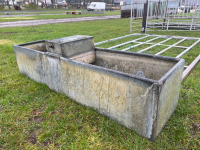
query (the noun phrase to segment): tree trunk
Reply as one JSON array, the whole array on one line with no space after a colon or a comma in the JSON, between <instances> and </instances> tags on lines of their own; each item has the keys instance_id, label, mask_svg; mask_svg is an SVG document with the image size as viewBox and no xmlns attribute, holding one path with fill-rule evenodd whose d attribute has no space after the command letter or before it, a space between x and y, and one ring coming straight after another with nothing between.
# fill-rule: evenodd
<instances>
[{"instance_id":1,"label":"tree trunk","mask_svg":"<svg viewBox=\"0 0 200 150\"><path fill-rule=\"evenodd\" d=\"M53 8L54 3L54 0L51 0L52 6L53 9L54 7Z\"/></svg>"},{"instance_id":2,"label":"tree trunk","mask_svg":"<svg viewBox=\"0 0 200 150\"><path fill-rule=\"evenodd\" d=\"M86 0L84 0L84 10L86 7Z\"/></svg>"},{"instance_id":3,"label":"tree trunk","mask_svg":"<svg viewBox=\"0 0 200 150\"><path fill-rule=\"evenodd\" d=\"M7 4L10 10L10 8L9 1L7 0Z\"/></svg>"}]
</instances>

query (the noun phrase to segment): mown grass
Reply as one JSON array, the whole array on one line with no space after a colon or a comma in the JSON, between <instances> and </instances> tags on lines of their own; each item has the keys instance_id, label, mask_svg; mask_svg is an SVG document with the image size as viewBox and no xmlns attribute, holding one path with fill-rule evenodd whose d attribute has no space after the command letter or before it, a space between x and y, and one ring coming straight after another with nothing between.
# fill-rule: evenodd
<instances>
[{"instance_id":1,"label":"mown grass","mask_svg":"<svg viewBox=\"0 0 200 150\"><path fill-rule=\"evenodd\" d=\"M119 11L115 12L106 12L106 10L104 14L85 14L77 15L67 14L69 15L65 14L60 14L54 15L56 14L48 15L44 15L28 16L14 16L10 15L9 17L0 17L0 22L7 22L16 21L31 20L47 19L54 19L69 18L85 17L100 16L115 15L119 15L120 13ZM63 12L66 13L66 12L67 11Z\"/></svg>"},{"instance_id":2,"label":"mown grass","mask_svg":"<svg viewBox=\"0 0 200 150\"><path fill-rule=\"evenodd\" d=\"M22 43L45 39L52 39L75 35L89 35L94 36L95 42L98 42L117 37L129 34L129 19L115 19L111 20L105 20L88 22L68 23L44 25L27 27L4 28L0 28L0 117L0 149L153 149L198 149L200 146L200 135L199 131L200 117L200 62L194 69L188 78L182 83L178 107L158 137L156 142L153 143L138 135L133 131L126 128L120 125L114 121L104 116L100 115L94 110L80 105L67 98L65 95L56 93L48 88L47 86L33 81L19 72L12 45ZM155 34L166 34L187 36L200 37L199 32L160 32ZM184 56L188 61L192 61L200 52L200 45L198 45Z\"/></svg>"},{"instance_id":3,"label":"mown grass","mask_svg":"<svg viewBox=\"0 0 200 150\"><path fill-rule=\"evenodd\" d=\"M37 11L37 10L33 12L31 11L23 11L25 12L17 11L19 12L13 11L14 12L10 11L4 11L4 12L0 11L0 15L5 15L5 12L7 12L10 14L8 15L13 15L28 14L55 14L60 13L64 13L68 10L47 10L49 9L45 10Z\"/></svg>"}]
</instances>

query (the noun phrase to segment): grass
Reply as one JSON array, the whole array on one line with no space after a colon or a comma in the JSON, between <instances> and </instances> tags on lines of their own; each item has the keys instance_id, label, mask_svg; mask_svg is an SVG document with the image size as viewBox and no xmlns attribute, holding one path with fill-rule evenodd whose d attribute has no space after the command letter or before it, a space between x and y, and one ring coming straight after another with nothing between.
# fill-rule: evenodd
<instances>
[{"instance_id":1,"label":"grass","mask_svg":"<svg viewBox=\"0 0 200 150\"><path fill-rule=\"evenodd\" d=\"M69 18L85 17L100 16L115 15L119 15L120 13L119 11L115 12L106 12L106 10L104 14L88 14L74 15L70 14L66 15L67 14L49 15L44 15L28 16L15 16L15 17L10 15L10 17L0 17L0 22L5 22L16 21L31 20L47 19L54 19ZM64 13L67 11L62 12Z\"/></svg>"},{"instance_id":2,"label":"grass","mask_svg":"<svg viewBox=\"0 0 200 150\"><path fill-rule=\"evenodd\" d=\"M99 45L99 47L108 48L112 46L127 42L138 38L145 37L142 35L138 35L134 36L128 37L114 41L109 42Z\"/></svg>"},{"instance_id":3,"label":"grass","mask_svg":"<svg viewBox=\"0 0 200 150\"><path fill-rule=\"evenodd\" d=\"M53 14L66 13L66 10L62 10L58 11L47 11L33 12L22 12L24 13L20 12L8 12L9 14L9 16L16 15L29 14ZM4 13L0 13L0 15L5 15L5 11Z\"/></svg>"},{"instance_id":4,"label":"grass","mask_svg":"<svg viewBox=\"0 0 200 150\"><path fill-rule=\"evenodd\" d=\"M149 54L155 54L161 51L161 50L165 50L164 49L168 47L166 46L160 45L156 45L158 46L153 47L147 51Z\"/></svg>"},{"instance_id":5,"label":"grass","mask_svg":"<svg viewBox=\"0 0 200 150\"><path fill-rule=\"evenodd\" d=\"M27 14L55 14L60 13L64 13L68 10L51 10L45 9L47 10L43 10L37 11L37 10L33 12L28 12L30 11L25 12L17 11L19 12L13 11L15 12L9 11L4 11L4 12L0 11L0 15L5 15L5 12L10 12L9 13L10 15L14 15Z\"/></svg>"},{"instance_id":6,"label":"grass","mask_svg":"<svg viewBox=\"0 0 200 150\"><path fill-rule=\"evenodd\" d=\"M186 80L182 83L178 107L158 137L156 142L153 143L138 135L133 131L126 128L120 125L114 121L104 116L100 115L93 109L82 106L74 102L62 94L58 94L51 90L45 85L40 84L33 81L19 72L12 45L44 39L53 39L75 35L89 35L94 36L95 42L98 42L117 37L129 34L129 19L113 19L111 20L105 20L85 22L56 24L45 25L26 27L0 28L0 118L0 149L153 149L198 149L200 146L200 132L198 128L200 121L200 62L194 69ZM199 32L189 32L153 32L156 34L165 34L185 36L200 37ZM200 43L189 52L182 57L191 62L200 52Z\"/></svg>"}]
</instances>

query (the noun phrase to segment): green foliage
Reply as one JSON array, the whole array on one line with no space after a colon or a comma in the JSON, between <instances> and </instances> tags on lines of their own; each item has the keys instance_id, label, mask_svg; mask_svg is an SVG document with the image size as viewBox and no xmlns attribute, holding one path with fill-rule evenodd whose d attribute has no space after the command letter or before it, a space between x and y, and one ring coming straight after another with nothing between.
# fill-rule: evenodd
<instances>
[{"instance_id":1,"label":"green foliage","mask_svg":"<svg viewBox=\"0 0 200 150\"><path fill-rule=\"evenodd\" d=\"M37 9L37 5L33 4L27 4L26 3L25 8L29 10L33 10Z\"/></svg>"},{"instance_id":2,"label":"green foliage","mask_svg":"<svg viewBox=\"0 0 200 150\"><path fill-rule=\"evenodd\" d=\"M0 149L90 149L197 149L200 145L200 130L197 128L200 123L200 62L194 69L188 78L182 83L178 107L158 137L156 142L153 143L138 135L133 131L122 126L110 119L97 113L95 110L80 105L66 97L65 95L56 93L46 86L36 82L21 74L18 69L12 45L44 39L53 39L75 35L87 35L94 36L95 43L105 40L129 34L129 19L113 19L111 20L89 21L85 22L69 23L55 24L35 26L26 27L0 28L0 118ZM190 52L182 56L190 63L200 52L200 45L196 45ZM199 32L189 32L153 32L157 34L166 34L196 37L200 37ZM130 38L125 39L130 41ZM189 44L186 41L185 45ZM173 44L173 42L167 44Z\"/></svg>"},{"instance_id":3,"label":"green foliage","mask_svg":"<svg viewBox=\"0 0 200 150\"><path fill-rule=\"evenodd\" d=\"M0 10L3 10L4 9L4 5L2 4L0 4Z\"/></svg>"}]
</instances>

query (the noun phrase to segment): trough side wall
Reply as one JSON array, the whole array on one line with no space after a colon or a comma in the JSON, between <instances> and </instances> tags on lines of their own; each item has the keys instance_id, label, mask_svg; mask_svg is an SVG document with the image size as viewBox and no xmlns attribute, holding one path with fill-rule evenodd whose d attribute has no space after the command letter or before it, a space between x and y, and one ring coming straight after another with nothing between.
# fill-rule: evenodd
<instances>
[{"instance_id":1,"label":"trough side wall","mask_svg":"<svg viewBox=\"0 0 200 150\"><path fill-rule=\"evenodd\" d=\"M62 92L61 85L62 84L60 80L61 73L60 60L60 55L53 55L52 57L51 53L45 53L42 58L41 61L42 59L42 69L40 73L39 73L41 76L43 83L45 83L50 89L55 91L59 93L61 93Z\"/></svg>"},{"instance_id":2,"label":"trough side wall","mask_svg":"<svg viewBox=\"0 0 200 150\"><path fill-rule=\"evenodd\" d=\"M23 47L13 46L17 62L18 66L19 69L21 73L27 76L31 79L37 82L44 83L40 74L40 72L44 72L41 70L43 70L42 58L44 54L44 52L35 51L30 49L25 48Z\"/></svg>"},{"instance_id":3,"label":"trough side wall","mask_svg":"<svg viewBox=\"0 0 200 150\"><path fill-rule=\"evenodd\" d=\"M23 47L13 46L17 61L18 66L21 73L27 76L33 80L40 83L45 84L51 89L57 92L62 92L61 87L60 76L60 60L59 55L56 55L52 56L45 52L42 52L33 50Z\"/></svg>"},{"instance_id":4,"label":"trough side wall","mask_svg":"<svg viewBox=\"0 0 200 150\"><path fill-rule=\"evenodd\" d=\"M128 76L123 75L118 72L112 71L108 69L71 60L61 57L61 75L62 89L66 96L70 98L83 105L94 108L100 113L105 115L125 126L135 131L144 137L149 138L149 135L151 123L148 120L152 117L153 101L154 100L152 95L153 83L148 82L144 81Z\"/></svg>"},{"instance_id":5,"label":"trough side wall","mask_svg":"<svg viewBox=\"0 0 200 150\"><path fill-rule=\"evenodd\" d=\"M184 68L184 64L185 62L183 59L179 61L176 66L174 66L168 74L165 75L167 76L166 79L164 81L160 82L159 96L158 105L157 120L155 132L152 139L155 140L158 135L159 135L161 131L164 127L167 122L174 112L178 104L179 95L181 86L182 76ZM164 76L163 78L165 78Z\"/></svg>"}]
</instances>

